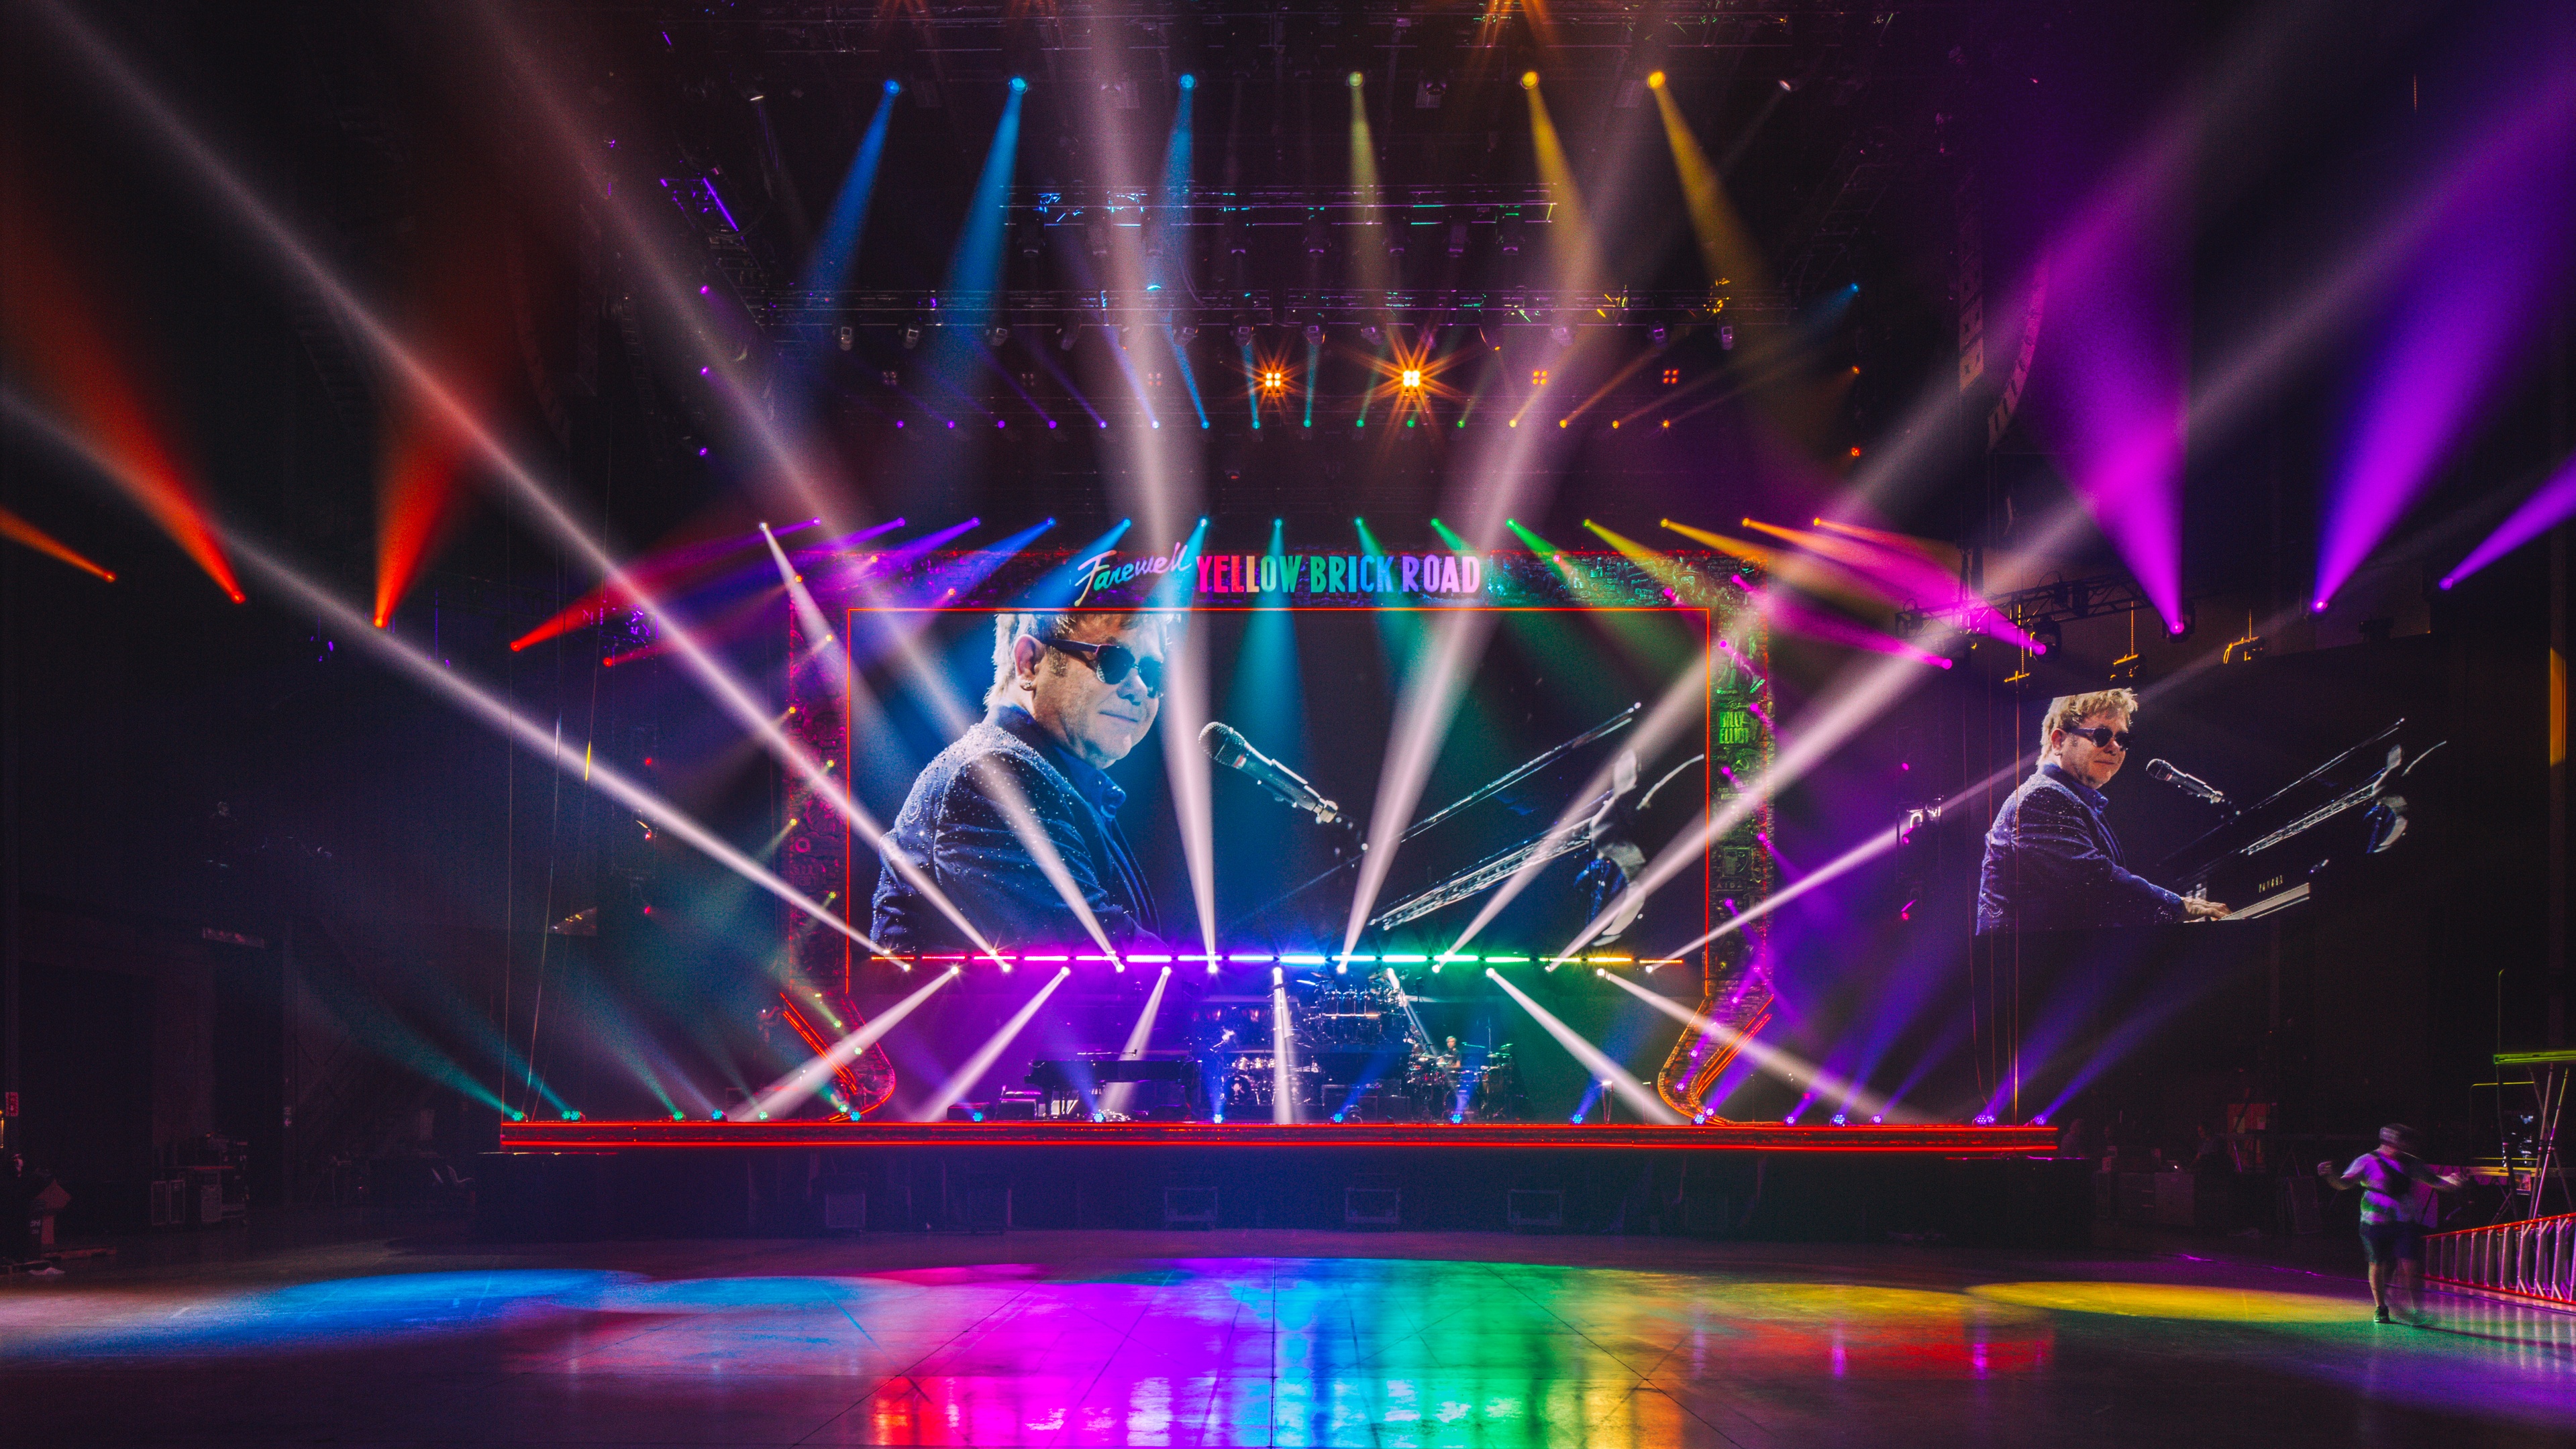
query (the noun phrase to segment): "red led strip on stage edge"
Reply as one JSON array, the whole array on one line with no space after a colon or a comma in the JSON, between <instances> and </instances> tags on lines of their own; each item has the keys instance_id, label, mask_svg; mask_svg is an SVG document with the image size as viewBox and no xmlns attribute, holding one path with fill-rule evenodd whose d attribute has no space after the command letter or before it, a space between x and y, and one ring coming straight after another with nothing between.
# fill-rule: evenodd
<instances>
[{"instance_id":1,"label":"red led strip on stage edge","mask_svg":"<svg viewBox=\"0 0 2576 1449\"><path fill-rule=\"evenodd\" d=\"M1212 973L1222 966L1251 964L1316 969L1331 965L1342 975L1351 964L1372 967L1427 967L1436 974L1444 965L1539 965L1551 970L1560 966L1641 967L1651 973L1656 967L1691 964L1686 958L1642 958L1627 954L1602 954L1555 957L1514 954L1490 955L1473 953L1413 954L1222 952L1215 954L1144 953L1114 956L1096 951L1076 952L1067 949L1054 951L907 955L870 955L867 963L893 965L908 972L916 964L972 966L981 963L996 963L1008 971L1012 962L1067 966L1106 965L1122 971L1129 966L1203 965Z\"/></svg>"},{"instance_id":2,"label":"red led strip on stage edge","mask_svg":"<svg viewBox=\"0 0 2576 1449\"><path fill-rule=\"evenodd\" d=\"M1123 1122L922 1123L793 1120L764 1122L525 1122L500 1124L500 1150L517 1153L730 1149L1092 1147L1514 1149L1657 1149L1956 1156L2043 1156L2055 1154L2059 1137L2055 1127L1934 1124L1851 1126L1726 1123L1695 1126L1531 1124L1228 1124Z\"/></svg>"}]
</instances>

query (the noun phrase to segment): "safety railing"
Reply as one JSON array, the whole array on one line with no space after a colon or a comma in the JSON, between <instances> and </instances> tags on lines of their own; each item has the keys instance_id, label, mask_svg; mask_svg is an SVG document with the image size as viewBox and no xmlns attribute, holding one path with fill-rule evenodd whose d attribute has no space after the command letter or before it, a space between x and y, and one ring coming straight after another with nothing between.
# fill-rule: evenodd
<instances>
[{"instance_id":1,"label":"safety railing","mask_svg":"<svg viewBox=\"0 0 2576 1449\"><path fill-rule=\"evenodd\" d=\"M2576 1307L2576 1212L2431 1235L2426 1240L2426 1275L2431 1281Z\"/></svg>"}]
</instances>

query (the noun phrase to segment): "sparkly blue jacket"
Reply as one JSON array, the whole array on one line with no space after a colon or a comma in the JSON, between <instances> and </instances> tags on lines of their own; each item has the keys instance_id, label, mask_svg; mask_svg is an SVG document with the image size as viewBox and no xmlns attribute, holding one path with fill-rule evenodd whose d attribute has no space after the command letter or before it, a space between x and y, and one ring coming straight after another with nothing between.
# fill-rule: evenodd
<instances>
[{"instance_id":1,"label":"sparkly blue jacket","mask_svg":"<svg viewBox=\"0 0 2576 1449\"><path fill-rule=\"evenodd\" d=\"M2052 762L2044 764L2001 807L1986 837L1978 903L1978 934L2010 930L2037 931L2144 925L2182 920L2182 898L2125 869L2117 837L2102 816L2105 797Z\"/></svg>"},{"instance_id":2,"label":"sparkly blue jacket","mask_svg":"<svg viewBox=\"0 0 2576 1449\"><path fill-rule=\"evenodd\" d=\"M889 951L902 954L971 950L972 942L890 863L898 853L916 867L991 941L1004 948L1038 945L1098 948L1014 823L1013 795L1026 802L1028 820L1045 833L1105 934L1120 949L1156 929L1151 893L1115 820L1126 794L1105 773L1063 751L1022 709L1002 705L935 757L917 778L879 850L884 857L872 904L871 935Z\"/></svg>"}]
</instances>

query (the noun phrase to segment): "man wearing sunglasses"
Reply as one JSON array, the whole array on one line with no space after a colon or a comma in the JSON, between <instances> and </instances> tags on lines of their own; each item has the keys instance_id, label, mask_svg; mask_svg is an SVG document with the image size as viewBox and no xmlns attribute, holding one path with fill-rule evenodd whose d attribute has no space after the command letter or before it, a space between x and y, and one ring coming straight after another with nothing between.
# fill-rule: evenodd
<instances>
[{"instance_id":1,"label":"man wearing sunglasses","mask_svg":"<svg viewBox=\"0 0 2576 1449\"><path fill-rule=\"evenodd\" d=\"M1152 892L1116 817L1126 793L1105 773L1140 744L1157 719L1175 616L1127 612L1006 613L997 617L988 713L921 771L882 846L887 853L901 851L987 938L1005 949L1035 945L1091 946L1093 939L1058 881L1068 879L1112 944L1120 948L1160 930ZM872 936L896 953L968 949L972 945L927 896L886 863L874 893Z\"/></svg>"},{"instance_id":2,"label":"man wearing sunglasses","mask_svg":"<svg viewBox=\"0 0 2576 1449\"><path fill-rule=\"evenodd\" d=\"M2001 808L1987 835L1978 902L1978 933L2120 927L2226 916L2227 906L2168 891L2125 869L2119 842L2102 815L2106 801L2101 791L2126 763L2138 700L2132 691L2117 688L2052 699L2041 723L2045 745L2039 766Z\"/></svg>"}]
</instances>

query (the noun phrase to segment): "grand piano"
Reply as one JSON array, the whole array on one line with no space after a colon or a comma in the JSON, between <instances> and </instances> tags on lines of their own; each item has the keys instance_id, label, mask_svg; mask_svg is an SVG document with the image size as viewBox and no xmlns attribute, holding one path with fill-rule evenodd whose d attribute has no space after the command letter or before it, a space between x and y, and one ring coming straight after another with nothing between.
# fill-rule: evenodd
<instances>
[{"instance_id":1,"label":"grand piano","mask_svg":"<svg viewBox=\"0 0 2576 1449\"><path fill-rule=\"evenodd\" d=\"M2255 803L2240 807L2225 801L2221 823L2164 859L2152 876L2187 895L2199 895L2231 905L2230 921L2256 920L2307 901L2317 878L2341 862L2393 849L2408 832L2410 806L2406 793L2415 769L2446 742L2402 717Z\"/></svg>"}]
</instances>

